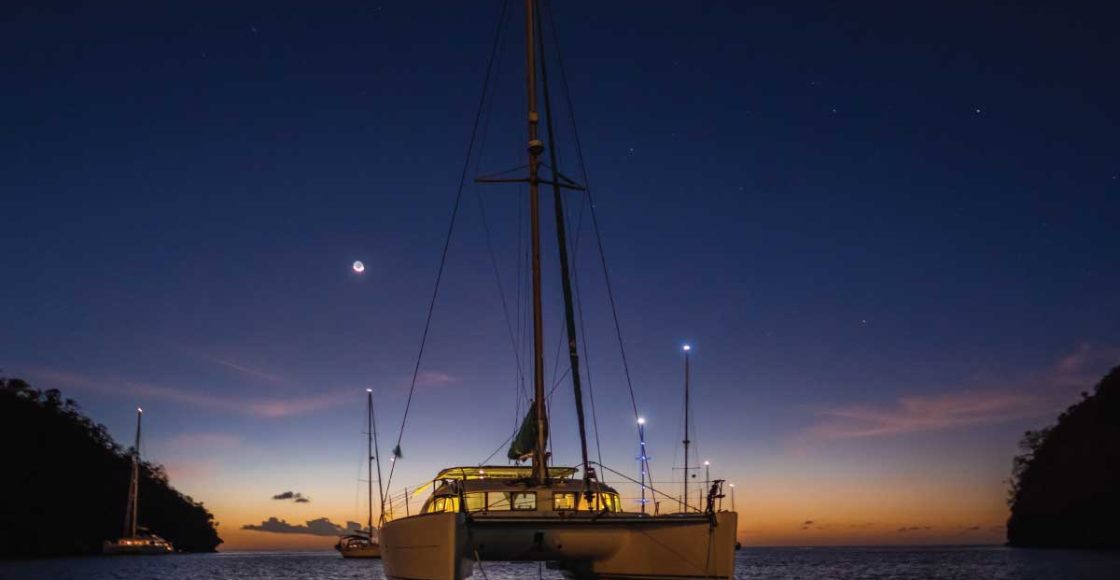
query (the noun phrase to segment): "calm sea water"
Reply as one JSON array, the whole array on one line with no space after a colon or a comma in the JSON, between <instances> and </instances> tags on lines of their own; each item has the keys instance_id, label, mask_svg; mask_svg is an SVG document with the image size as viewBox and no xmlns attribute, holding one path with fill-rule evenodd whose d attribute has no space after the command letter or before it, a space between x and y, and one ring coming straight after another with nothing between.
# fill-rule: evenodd
<instances>
[{"instance_id":1,"label":"calm sea water","mask_svg":"<svg viewBox=\"0 0 1120 580\"><path fill-rule=\"evenodd\" d=\"M762 548L746 549L738 553L736 578L758 580L828 579L843 580L868 579L943 580L1114 580L1120 577L1120 553L1012 549L1000 547L932 547L910 548L887 547L883 548ZM81 558L36 561L0 562L0 578L7 580L103 580L132 579L155 580L255 580L276 579L305 580L371 580L383 578L379 561L342 560L335 552L234 552L218 554L147 557ZM504 580L541 578L558 579L560 575L535 564L487 563L484 574L476 568L474 579Z\"/></svg>"}]
</instances>

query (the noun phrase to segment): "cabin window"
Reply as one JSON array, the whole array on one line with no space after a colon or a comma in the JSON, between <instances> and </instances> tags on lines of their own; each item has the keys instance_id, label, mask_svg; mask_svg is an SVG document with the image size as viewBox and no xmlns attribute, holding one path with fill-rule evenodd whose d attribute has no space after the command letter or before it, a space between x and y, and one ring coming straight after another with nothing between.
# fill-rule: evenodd
<instances>
[{"instance_id":1,"label":"cabin window","mask_svg":"<svg viewBox=\"0 0 1120 580\"><path fill-rule=\"evenodd\" d=\"M489 492L486 494L487 498L487 504L486 509L489 511L507 511L511 509L509 493L505 492Z\"/></svg>"},{"instance_id":2,"label":"cabin window","mask_svg":"<svg viewBox=\"0 0 1120 580\"><path fill-rule=\"evenodd\" d=\"M570 510L575 510L576 493L560 492L553 492L553 509L557 511Z\"/></svg>"},{"instance_id":3,"label":"cabin window","mask_svg":"<svg viewBox=\"0 0 1120 580\"><path fill-rule=\"evenodd\" d=\"M620 511L621 508L618 496L612 493L604 493L592 494L590 499L581 496L577 498L578 494L574 492L554 492L553 497L553 509L557 511L574 510L576 506L576 500L579 499L579 509L582 511L595 511L604 510L614 512Z\"/></svg>"},{"instance_id":4,"label":"cabin window","mask_svg":"<svg viewBox=\"0 0 1120 580\"><path fill-rule=\"evenodd\" d=\"M512 492L512 509L522 511L534 511L537 509L536 492Z\"/></svg>"},{"instance_id":5,"label":"cabin window","mask_svg":"<svg viewBox=\"0 0 1120 580\"><path fill-rule=\"evenodd\" d=\"M466 511L473 512L484 511L486 508L486 492L473 492L464 494L464 498L466 503Z\"/></svg>"},{"instance_id":6,"label":"cabin window","mask_svg":"<svg viewBox=\"0 0 1120 580\"><path fill-rule=\"evenodd\" d=\"M621 507L619 498L617 494L602 494L602 497L606 506L609 511L616 512L621 511Z\"/></svg>"},{"instance_id":7,"label":"cabin window","mask_svg":"<svg viewBox=\"0 0 1120 580\"><path fill-rule=\"evenodd\" d=\"M459 502L458 497L438 497L433 499L427 511L429 513L456 512L459 510Z\"/></svg>"}]
</instances>

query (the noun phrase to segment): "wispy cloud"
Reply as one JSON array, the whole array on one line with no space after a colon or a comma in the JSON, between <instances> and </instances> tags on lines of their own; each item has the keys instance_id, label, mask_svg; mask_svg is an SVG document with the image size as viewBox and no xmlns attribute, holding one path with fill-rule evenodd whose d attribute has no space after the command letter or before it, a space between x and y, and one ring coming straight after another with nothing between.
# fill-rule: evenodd
<instances>
[{"instance_id":1,"label":"wispy cloud","mask_svg":"<svg viewBox=\"0 0 1120 580\"><path fill-rule=\"evenodd\" d=\"M942 430L1036 416L1046 409L1045 400L1039 396L1006 392L966 392L941 395L903 397L888 405L876 406L852 406L821 410L816 413L821 419L806 431L807 438L814 440L831 440L894 435L914 432Z\"/></svg>"},{"instance_id":2,"label":"wispy cloud","mask_svg":"<svg viewBox=\"0 0 1120 580\"><path fill-rule=\"evenodd\" d=\"M213 460L207 459L208 460L195 461L173 460L164 464L164 467L171 480L181 482L185 479L206 480L211 478L218 472L220 468L217 462Z\"/></svg>"},{"instance_id":3,"label":"wispy cloud","mask_svg":"<svg viewBox=\"0 0 1120 580\"><path fill-rule=\"evenodd\" d=\"M348 521L346 527L341 526L332 522L326 517L307 521L304 525L291 524L275 517L271 517L260 524L244 524L241 529L264 532L290 534L305 534L321 536L335 536L360 530L362 526L356 522Z\"/></svg>"},{"instance_id":4,"label":"wispy cloud","mask_svg":"<svg viewBox=\"0 0 1120 580\"><path fill-rule=\"evenodd\" d=\"M1044 374L1041 380L1051 383L1055 386L1087 390L1098 382L1103 372L1115 365L1120 364L1120 348L1115 347L1095 345L1086 342L1079 345L1075 350L1060 358L1048 372Z\"/></svg>"},{"instance_id":5,"label":"wispy cloud","mask_svg":"<svg viewBox=\"0 0 1120 580\"><path fill-rule=\"evenodd\" d=\"M443 386L455 383L459 380L451 375L444 372L434 371L421 371L417 377L417 384L423 386Z\"/></svg>"},{"instance_id":6,"label":"wispy cloud","mask_svg":"<svg viewBox=\"0 0 1120 580\"><path fill-rule=\"evenodd\" d=\"M166 448L176 451L186 451L224 449L239 447L243 444L242 438L236 435L221 433L188 433L178 435L165 441Z\"/></svg>"},{"instance_id":7,"label":"wispy cloud","mask_svg":"<svg viewBox=\"0 0 1120 580\"><path fill-rule=\"evenodd\" d=\"M288 380L281 376L248 366L231 360L194 349L184 349L195 355L206 360L244 375L263 380L277 384L289 384Z\"/></svg>"},{"instance_id":8,"label":"wispy cloud","mask_svg":"<svg viewBox=\"0 0 1120 580\"><path fill-rule=\"evenodd\" d=\"M1055 393L1055 386L1063 390L1072 387L1088 390L1108 367L1120 361L1120 349L1084 344L1041 369L979 388L968 389L952 388L941 393L903 396L882 404L842 405L815 410L816 420L795 439L801 443L859 438L891 436L918 432L937 431L1037 417L1055 411L1068 395Z\"/></svg>"},{"instance_id":9,"label":"wispy cloud","mask_svg":"<svg viewBox=\"0 0 1120 580\"><path fill-rule=\"evenodd\" d=\"M311 413L338 406L354 399L356 390L340 389L308 395L259 396L245 396L226 392L218 393L200 388L172 387L145 382L115 379L103 379L63 370L34 368L25 370L26 374L36 380L40 386L63 388L74 388L119 396L164 400L218 412L231 412L269 418L280 418Z\"/></svg>"},{"instance_id":10,"label":"wispy cloud","mask_svg":"<svg viewBox=\"0 0 1120 580\"><path fill-rule=\"evenodd\" d=\"M255 415L272 418L278 418L310 413L334 407L355 400L355 391L346 390L305 397L277 398L265 400L255 400L247 403L248 410Z\"/></svg>"}]
</instances>

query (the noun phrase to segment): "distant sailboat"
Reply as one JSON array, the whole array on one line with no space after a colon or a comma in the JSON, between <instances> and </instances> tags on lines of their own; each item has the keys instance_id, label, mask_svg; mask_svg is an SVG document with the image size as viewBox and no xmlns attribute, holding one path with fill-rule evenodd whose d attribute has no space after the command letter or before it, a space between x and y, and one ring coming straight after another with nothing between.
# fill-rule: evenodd
<instances>
[{"instance_id":1,"label":"distant sailboat","mask_svg":"<svg viewBox=\"0 0 1120 580\"><path fill-rule=\"evenodd\" d=\"M378 449L375 441L376 433L372 400L372 389L367 389L367 425L368 493L368 508L367 529L341 537L335 547L344 558L381 558L381 552L380 545L373 532L373 489L373 468L375 461L377 466L378 489L381 502L384 501L382 492L380 463L377 457Z\"/></svg>"},{"instance_id":2,"label":"distant sailboat","mask_svg":"<svg viewBox=\"0 0 1120 580\"><path fill-rule=\"evenodd\" d=\"M131 474L128 501L126 505L126 511L123 537L115 541L106 541L103 546L103 553L113 555L159 555L172 553L174 550L170 542L138 526L138 503L141 429L142 409L137 408L137 424L135 445L131 454Z\"/></svg>"}]
</instances>

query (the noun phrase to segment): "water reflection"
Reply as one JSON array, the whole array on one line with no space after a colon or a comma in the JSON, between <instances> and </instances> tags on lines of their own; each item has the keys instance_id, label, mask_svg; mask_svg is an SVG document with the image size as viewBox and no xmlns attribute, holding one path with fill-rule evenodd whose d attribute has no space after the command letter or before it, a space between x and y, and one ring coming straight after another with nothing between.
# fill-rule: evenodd
<instances>
[{"instance_id":1,"label":"water reflection","mask_svg":"<svg viewBox=\"0 0 1120 580\"><path fill-rule=\"evenodd\" d=\"M883 548L764 548L746 549L738 553L736 580L798 580L808 578L828 578L837 580L878 579L920 580L1049 580L1055 578L1078 580L1112 580L1120 569L1120 553L1012 549L1000 547L887 547ZM332 552L237 552L201 555L81 558L0 563L0 579L7 580L112 580L138 578L149 580L374 580L383 578L380 562L375 560L345 560ZM476 569L474 577L492 580L559 579L563 575L536 563L484 563L485 574Z\"/></svg>"}]
</instances>

